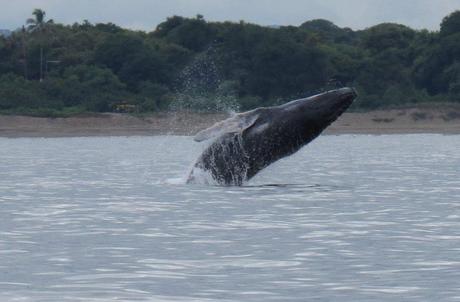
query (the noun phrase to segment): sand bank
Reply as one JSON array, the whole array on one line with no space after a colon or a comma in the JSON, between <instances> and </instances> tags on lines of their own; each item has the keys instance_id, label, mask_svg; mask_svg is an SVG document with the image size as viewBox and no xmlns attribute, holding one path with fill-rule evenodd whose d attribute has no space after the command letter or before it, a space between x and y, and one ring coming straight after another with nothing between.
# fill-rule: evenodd
<instances>
[{"instance_id":1,"label":"sand bank","mask_svg":"<svg viewBox=\"0 0 460 302\"><path fill-rule=\"evenodd\" d=\"M114 113L82 115L64 118L44 118L24 116L0 116L0 137L61 137L94 136L141 136L164 135L193 135L200 130L210 126L216 122L226 118L226 114L213 114L180 112L181 113L168 113L154 114L140 117L126 114L112 114ZM327 129L326 134L384 134L425 133L460 134L460 107L441 107L439 108L415 108L375 111L360 113L353 112L344 114L332 125Z\"/></svg>"}]
</instances>

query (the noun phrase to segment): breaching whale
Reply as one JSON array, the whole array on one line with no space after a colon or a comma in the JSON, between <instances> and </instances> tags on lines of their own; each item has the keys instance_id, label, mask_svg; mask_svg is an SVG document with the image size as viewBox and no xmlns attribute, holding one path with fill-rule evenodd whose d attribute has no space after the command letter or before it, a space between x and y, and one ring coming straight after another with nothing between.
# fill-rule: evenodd
<instances>
[{"instance_id":1,"label":"breaching whale","mask_svg":"<svg viewBox=\"0 0 460 302\"><path fill-rule=\"evenodd\" d=\"M211 127L200 132L193 139L198 142L210 139L214 140L199 157L188 176L187 183L201 182L203 173L208 174L214 183L221 185L241 185L273 162L294 153L317 137L326 128L333 122L350 106L357 95L354 89L348 87L326 92L303 99L295 100L279 106L258 108L248 112L240 113Z\"/></svg>"}]
</instances>

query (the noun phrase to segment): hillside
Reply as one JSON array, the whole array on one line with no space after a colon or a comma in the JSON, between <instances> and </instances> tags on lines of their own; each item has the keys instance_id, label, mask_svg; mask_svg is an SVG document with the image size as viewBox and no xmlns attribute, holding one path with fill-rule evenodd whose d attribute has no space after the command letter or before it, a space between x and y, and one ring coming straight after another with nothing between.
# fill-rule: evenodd
<instances>
[{"instance_id":1,"label":"hillside","mask_svg":"<svg viewBox=\"0 0 460 302\"><path fill-rule=\"evenodd\" d=\"M412 104L460 101L460 11L455 12L441 20L441 31L414 30L401 24L386 23L357 31L348 28L341 28L326 20L311 20L297 26L265 27L248 23L208 22L200 14L196 18L170 17L150 32L128 30L111 23L103 24L92 24L86 21L69 25L55 23L41 10L35 10L23 31L17 31L8 37L0 37L0 113L50 116L71 115L87 112L158 112L172 110L188 110L214 112L225 110L247 110L255 107L272 105L337 87L354 86L360 94L353 110L368 110Z\"/></svg>"}]
</instances>

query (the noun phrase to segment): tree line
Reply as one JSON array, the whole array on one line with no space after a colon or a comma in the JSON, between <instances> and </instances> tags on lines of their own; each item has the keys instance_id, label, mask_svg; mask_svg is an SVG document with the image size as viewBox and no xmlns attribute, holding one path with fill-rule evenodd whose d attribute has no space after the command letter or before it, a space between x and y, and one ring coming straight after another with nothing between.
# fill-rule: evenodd
<instances>
[{"instance_id":1,"label":"tree line","mask_svg":"<svg viewBox=\"0 0 460 302\"><path fill-rule=\"evenodd\" d=\"M170 17L150 32L128 30L111 23L93 24L87 21L70 25L59 24L47 19L44 10L36 9L23 27L7 37L0 37L0 112L50 115L63 113L104 112L127 108L142 112L183 109L200 110L247 109L278 104L291 99L342 86L355 86L360 96L354 109L370 109L426 102L460 102L460 10L443 18L439 31L415 30L401 24L385 23L362 30L355 31L349 28L341 28L329 21L320 19L306 22L299 26L266 27L244 22L208 22L200 14L196 18Z\"/></svg>"}]
</instances>

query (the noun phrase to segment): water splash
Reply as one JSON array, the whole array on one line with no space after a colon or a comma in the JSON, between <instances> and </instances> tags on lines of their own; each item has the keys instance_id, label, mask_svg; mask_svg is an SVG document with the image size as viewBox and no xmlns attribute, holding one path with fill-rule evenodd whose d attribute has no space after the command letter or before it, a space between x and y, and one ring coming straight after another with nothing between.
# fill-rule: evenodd
<instances>
[{"instance_id":1,"label":"water splash","mask_svg":"<svg viewBox=\"0 0 460 302\"><path fill-rule=\"evenodd\" d=\"M179 82L175 96L170 106L170 111L190 111L213 112L222 112L233 113L239 110L239 105L237 99L237 83L233 81L224 80L218 65L218 54L215 49L211 46L204 52L196 56L190 64L184 68L179 77L178 82Z\"/></svg>"},{"instance_id":2,"label":"water splash","mask_svg":"<svg viewBox=\"0 0 460 302\"><path fill-rule=\"evenodd\" d=\"M219 56L215 48L211 46L204 52L196 56L190 64L184 68L178 79L179 84L176 90L175 96L170 106L170 111L174 116L179 112L189 111L198 112L226 112L230 117L235 115L239 110L239 104L237 100L237 83L233 81L224 80L219 67ZM216 179L217 163L211 163L211 166L204 166L200 164L202 157L192 166L186 176L186 182L190 183L208 185L217 185L221 183L220 179ZM229 163L226 159L231 152L237 152L234 150L227 150L224 143L220 147L208 149L212 152L220 152L226 166L231 167L232 163ZM235 181L241 182L236 175L234 175ZM176 123L178 119L173 118L171 123ZM173 129L174 125L169 127ZM207 144L212 143L210 140Z\"/></svg>"},{"instance_id":3,"label":"water splash","mask_svg":"<svg viewBox=\"0 0 460 302\"><path fill-rule=\"evenodd\" d=\"M196 166L191 169L187 182L188 184L203 185L218 185L217 181L213 178L211 173L209 171L197 166Z\"/></svg>"},{"instance_id":4,"label":"water splash","mask_svg":"<svg viewBox=\"0 0 460 302\"><path fill-rule=\"evenodd\" d=\"M246 151L241 133L235 134L228 134L221 137L212 142L198 159L191 170L188 182L197 184L228 185L242 185L249 179L248 175L250 167L249 162L249 156Z\"/></svg>"},{"instance_id":5,"label":"water splash","mask_svg":"<svg viewBox=\"0 0 460 302\"><path fill-rule=\"evenodd\" d=\"M176 178L169 178L162 180L151 183L154 185L185 185L187 180L185 177L178 177Z\"/></svg>"}]
</instances>

